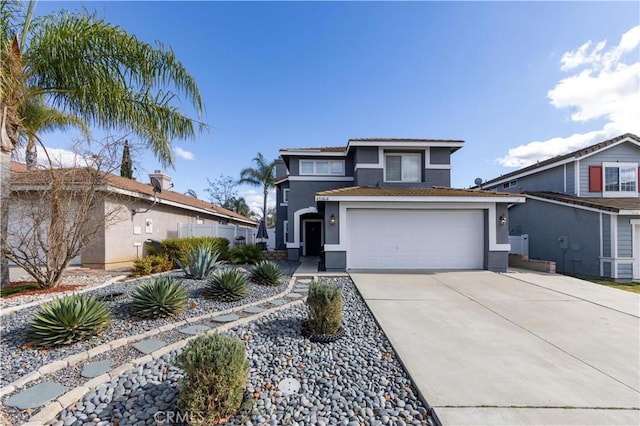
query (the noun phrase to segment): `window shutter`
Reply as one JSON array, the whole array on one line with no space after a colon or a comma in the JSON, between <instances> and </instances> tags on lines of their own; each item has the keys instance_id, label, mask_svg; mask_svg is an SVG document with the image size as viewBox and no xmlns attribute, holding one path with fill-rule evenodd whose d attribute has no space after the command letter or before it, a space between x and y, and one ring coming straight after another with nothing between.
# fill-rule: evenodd
<instances>
[{"instance_id":1,"label":"window shutter","mask_svg":"<svg viewBox=\"0 0 640 426\"><path fill-rule=\"evenodd\" d=\"M602 192L602 166L589 166L589 192Z\"/></svg>"}]
</instances>

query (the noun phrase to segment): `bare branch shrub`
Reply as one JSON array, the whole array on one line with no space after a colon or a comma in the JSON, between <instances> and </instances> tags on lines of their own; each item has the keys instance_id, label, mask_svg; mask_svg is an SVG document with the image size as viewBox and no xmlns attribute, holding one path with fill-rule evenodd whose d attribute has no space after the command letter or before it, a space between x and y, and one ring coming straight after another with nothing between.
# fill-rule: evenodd
<instances>
[{"instance_id":1,"label":"bare branch shrub","mask_svg":"<svg viewBox=\"0 0 640 426\"><path fill-rule=\"evenodd\" d=\"M37 169L12 173L12 188L9 227L6 237L7 249L5 256L32 276L41 288L51 288L59 285L64 270L74 258L110 225L128 218L129 210L121 204L117 207L106 207L119 204L105 202L109 174L120 167L121 150L124 139L114 140L110 138L100 142L83 143L76 146L72 155L68 155L63 165L52 159L43 147L48 159L48 166L41 166ZM109 193L110 200L116 195ZM67 164L72 157L71 165Z\"/></svg>"}]
</instances>

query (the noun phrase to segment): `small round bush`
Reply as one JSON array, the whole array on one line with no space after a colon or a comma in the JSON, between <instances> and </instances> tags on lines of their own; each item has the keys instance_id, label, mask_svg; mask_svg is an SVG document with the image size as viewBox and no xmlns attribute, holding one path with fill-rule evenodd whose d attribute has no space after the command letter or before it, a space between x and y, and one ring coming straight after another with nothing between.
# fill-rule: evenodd
<instances>
[{"instance_id":1,"label":"small round bush","mask_svg":"<svg viewBox=\"0 0 640 426\"><path fill-rule=\"evenodd\" d=\"M204 334L189 342L175 360L176 365L185 372L177 402L182 413L194 413L190 425L213 425L237 413L243 401L244 386L248 378L249 366L244 343L237 338L216 334L208 335Z\"/></svg>"},{"instance_id":2,"label":"small round bush","mask_svg":"<svg viewBox=\"0 0 640 426\"><path fill-rule=\"evenodd\" d=\"M243 299L249 296L248 280L246 274L235 268L228 268L217 272L209 279L205 288L204 292L206 296L224 302L231 302Z\"/></svg>"},{"instance_id":3,"label":"small round bush","mask_svg":"<svg viewBox=\"0 0 640 426\"><path fill-rule=\"evenodd\" d=\"M26 337L29 344L47 347L70 344L87 339L102 332L108 328L111 320L109 311L105 304L91 296L74 294L57 299L43 305L30 322Z\"/></svg>"},{"instance_id":4,"label":"small round bush","mask_svg":"<svg viewBox=\"0 0 640 426\"><path fill-rule=\"evenodd\" d=\"M343 311L343 302L341 290L338 286L313 281L310 283L308 296L306 303L308 309L309 319L308 325L311 332L318 335L332 335L338 332L342 325Z\"/></svg>"},{"instance_id":5,"label":"small round bush","mask_svg":"<svg viewBox=\"0 0 640 426\"><path fill-rule=\"evenodd\" d=\"M169 277L159 277L137 287L131 294L132 301L130 307L133 314L138 317L148 319L176 316L182 313L185 309L188 297L187 288L180 283Z\"/></svg>"},{"instance_id":6,"label":"small round bush","mask_svg":"<svg viewBox=\"0 0 640 426\"><path fill-rule=\"evenodd\" d=\"M253 267L251 274L251 280L258 284L270 286L276 286L280 284L283 276L283 274L281 270L277 264L271 261L262 261Z\"/></svg>"}]
</instances>

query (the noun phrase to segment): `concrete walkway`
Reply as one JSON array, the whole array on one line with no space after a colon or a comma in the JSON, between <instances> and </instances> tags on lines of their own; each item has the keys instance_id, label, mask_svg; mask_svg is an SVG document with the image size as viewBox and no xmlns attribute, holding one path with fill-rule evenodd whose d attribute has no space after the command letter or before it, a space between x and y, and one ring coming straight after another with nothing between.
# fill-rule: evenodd
<instances>
[{"instance_id":1,"label":"concrete walkway","mask_svg":"<svg viewBox=\"0 0 640 426\"><path fill-rule=\"evenodd\" d=\"M482 271L417 274L351 274L353 280L389 338L426 401L433 407L444 425L640 425L640 295L557 275L521 272L501 274Z\"/></svg>"}]
</instances>

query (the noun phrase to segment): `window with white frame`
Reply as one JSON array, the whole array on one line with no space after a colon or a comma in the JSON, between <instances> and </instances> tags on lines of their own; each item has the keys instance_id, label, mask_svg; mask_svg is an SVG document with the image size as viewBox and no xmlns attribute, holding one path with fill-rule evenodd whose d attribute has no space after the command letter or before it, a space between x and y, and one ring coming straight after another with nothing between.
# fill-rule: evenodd
<instances>
[{"instance_id":1,"label":"window with white frame","mask_svg":"<svg viewBox=\"0 0 640 426\"><path fill-rule=\"evenodd\" d=\"M605 196L637 196L638 190L638 163L603 163L603 187Z\"/></svg>"},{"instance_id":2,"label":"window with white frame","mask_svg":"<svg viewBox=\"0 0 640 426\"><path fill-rule=\"evenodd\" d=\"M345 165L344 160L300 160L300 175L323 175L344 176L345 172Z\"/></svg>"},{"instance_id":3,"label":"window with white frame","mask_svg":"<svg viewBox=\"0 0 640 426\"><path fill-rule=\"evenodd\" d=\"M281 205L286 205L288 204L289 188L284 188L282 192L282 201Z\"/></svg>"},{"instance_id":4,"label":"window with white frame","mask_svg":"<svg viewBox=\"0 0 640 426\"><path fill-rule=\"evenodd\" d=\"M390 153L385 155L385 182L421 182L421 155L417 153Z\"/></svg>"},{"instance_id":5,"label":"window with white frame","mask_svg":"<svg viewBox=\"0 0 640 426\"><path fill-rule=\"evenodd\" d=\"M286 220L284 221L283 222L283 236L284 240L283 240L285 244L288 242L288 221Z\"/></svg>"}]
</instances>

